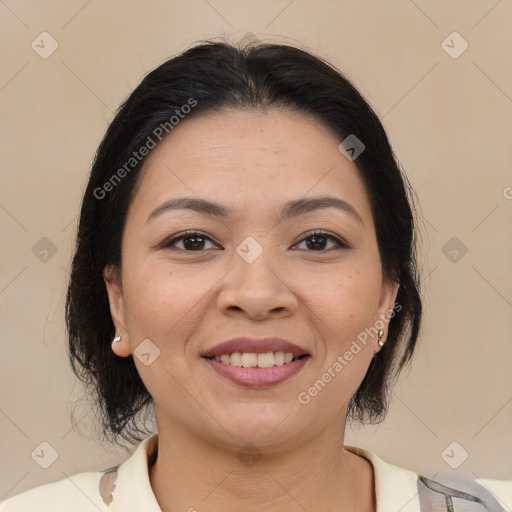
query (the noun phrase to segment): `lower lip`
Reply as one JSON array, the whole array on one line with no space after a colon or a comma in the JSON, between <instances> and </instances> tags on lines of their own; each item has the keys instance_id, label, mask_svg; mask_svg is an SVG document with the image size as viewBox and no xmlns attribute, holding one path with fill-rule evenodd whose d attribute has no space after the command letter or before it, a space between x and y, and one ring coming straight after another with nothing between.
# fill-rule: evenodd
<instances>
[{"instance_id":1,"label":"lower lip","mask_svg":"<svg viewBox=\"0 0 512 512\"><path fill-rule=\"evenodd\" d=\"M272 386L277 384L289 378L298 373L310 358L310 355L292 362L267 368L249 368L233 366L225 363L219 362L214 359L203 358L217 373L235 383L246 387L257 388Z\"/></svg>"}]
</instances>

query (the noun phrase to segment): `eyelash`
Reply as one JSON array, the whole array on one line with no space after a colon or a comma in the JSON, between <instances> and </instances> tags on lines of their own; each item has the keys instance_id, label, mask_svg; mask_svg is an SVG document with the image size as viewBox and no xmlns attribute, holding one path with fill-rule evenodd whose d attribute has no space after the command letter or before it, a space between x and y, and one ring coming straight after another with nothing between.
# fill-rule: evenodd
<instances>
[{"instance_id":1,"label":"eyelash","mask_svg":"<svg viewBox=\"0 0 512 512\"><path fill-rule=\"evenodd\" d=\"M328 232L320 230L314 230L305 234L305 235L295 246L313 237L323 237L334 241L338 249L347 249L351 247L338 237ZM212 241L207 235L197 231L190 230L178 236L168 239L161 244L159 248L166 249L177 249L173 245L177 242L188 238L192 238L198 235L202 238ZM328 252L334 249L328 249L326 250L320 250L316 251L312 250L306 252ZM194 251L182 249L178 249L187 252L204 252L202 251Z\"/></svg>"}]
</instances>

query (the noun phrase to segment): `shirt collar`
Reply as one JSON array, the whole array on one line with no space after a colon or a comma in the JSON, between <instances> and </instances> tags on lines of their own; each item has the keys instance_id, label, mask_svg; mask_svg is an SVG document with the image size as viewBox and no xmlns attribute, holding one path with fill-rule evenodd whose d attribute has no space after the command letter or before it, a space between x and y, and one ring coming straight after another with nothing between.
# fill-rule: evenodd
<instances>
[{"instance_id":1,"label":"shirt collar","mask_svg":"<svg viewBox=\"0 0 512 512\"><path fill-rule=\"evenodd\" d=\"M149 477L148 462L156 453L158 446L158 433L155 433L141 442L131 456L124 463L120 464L117 470L117 478L112 494L113 499L109 509L113 512L125 512L128 510L140 510L146 512L162 512L157 501L152 489Z\"/></svg>"},{"instance_id":2,"label":"shirt collar","mask_svg":"<svg viewBox=\"0 0 512 512\"><path fill-rule=\"evenodd\" d=\"M418 475L414 472L398 466L393 465L385 461L371 451L362 448L346 445L344 445L345 450L361 456L369 460L373 467L374 471L376 503L377 511L382 512L394 511L407 512L416 512L420 510L420 505L417 482Z\"/></svg>"},{"instance_id":3,"label":"shirt collar","mask_svg":"<svg viewBox=\"0 0 512 512\"><path fill-rule=\"evenodd\" d=\"M147 512L162 512L151 487L148 468L158 449L158 432L141 442L129 459L119 465L115 487L112 492L113 501L110 506L111 512L123 512L127 510L143 510ZM417 512L420 508L417 484L417 474L412 471L387 463L374 453L365 449L348 445L343 445L346 450L367 459L373 466L375 482L376 505L379 512L386 512L390 510L404 512Z\"/></svg>"}]
</instances>

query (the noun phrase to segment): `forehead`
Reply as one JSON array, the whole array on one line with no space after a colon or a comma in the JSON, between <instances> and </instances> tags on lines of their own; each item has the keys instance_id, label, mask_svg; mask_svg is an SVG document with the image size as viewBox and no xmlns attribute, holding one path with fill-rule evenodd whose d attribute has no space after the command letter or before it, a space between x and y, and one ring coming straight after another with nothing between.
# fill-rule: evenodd
<instances>
[{"instance_id":1,"label":"forehead","mask_svg":"<svg viewBox=\"0 0 512 512\"><path fill-rule=\"evenodd\" d=\"M371 213L365 188L356 165L339 151L340 140L328 127L309 114L283 109L273 109L265 112L251 110L226 109L182 121L152 151L145 161L133 203L134 209L145 211L172 197L193 196L212 198L231 207L231 211L259 212L266 207L271 211L276 203L307 196L332 195L342 198L354 205L363 218L368 218Z\"/></svg>"}]
</instances>

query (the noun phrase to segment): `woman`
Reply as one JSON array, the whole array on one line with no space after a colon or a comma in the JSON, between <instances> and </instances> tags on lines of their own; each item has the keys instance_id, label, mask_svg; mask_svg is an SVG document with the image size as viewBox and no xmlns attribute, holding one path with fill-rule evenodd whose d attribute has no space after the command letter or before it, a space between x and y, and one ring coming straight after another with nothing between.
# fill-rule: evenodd
<instances>
[{"instance_id":1,"label":"woman","mask_svg":"<svg viewBox=\"0 0 512 512\"><path fill-rule=\"evenodd\" d=\"M380 121L355 88L332 66L304 51L284 45L254 44L241 49L225 43L203 42L150 72L119 109L98 150L83 202L68 292L66 317L72 366L76 374L96 391L107 437L140 443L131 458L118 466L41 486L9 499L1 507L2 512L27 510L120 511L336 511L503 510L487 489L470 482L455 489L392 465L366 449L343 445L346 420L379 422L386 416L389 385L411 358L419 333L422 310L415 252L416 235L411 189L400 170ZM136 419L153 406L158 432L148 437Z\"/></svg>"}]
</instances>

